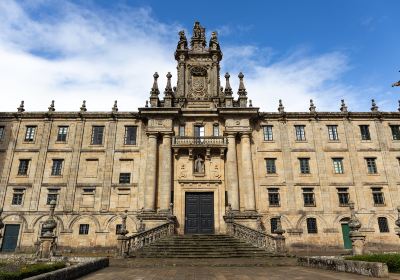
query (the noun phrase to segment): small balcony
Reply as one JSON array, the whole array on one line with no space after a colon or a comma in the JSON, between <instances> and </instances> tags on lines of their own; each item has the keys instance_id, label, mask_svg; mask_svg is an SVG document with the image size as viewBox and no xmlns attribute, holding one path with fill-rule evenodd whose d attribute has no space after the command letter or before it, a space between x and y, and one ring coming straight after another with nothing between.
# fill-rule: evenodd
<instances>
[{"instance_id":1,"label":"small balcony","mask_svg":"<svg viewBox=\"0 0 400 280\"><path fill-rule=\"evenodd\" d=\"M172 141L172 146L175 147L226 147L227 145L227 138L222 136L197 137L175 136Z\"/></svg>"}]
</instances>

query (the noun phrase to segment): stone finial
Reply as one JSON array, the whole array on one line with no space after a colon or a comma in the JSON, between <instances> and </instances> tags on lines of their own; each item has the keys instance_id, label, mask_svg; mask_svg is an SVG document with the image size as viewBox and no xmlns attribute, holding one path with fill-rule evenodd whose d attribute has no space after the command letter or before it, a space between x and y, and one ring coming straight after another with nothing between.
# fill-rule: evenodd
<instances>
[{"instance_id":1,"label":"stone finial","mask_svg":"<svg viewBox=\"0 0 400 280\"><path fill-rule=\"evenodd\" d=\"M55 104L54 100L52 100L50 106L48 108L49 113L50 112L54 112L55 110Z\"/></svg>"},{"instance_id":2,"label":"stone finial","mask_svg":"<svg viewBox=\"0 0 400 280\"><path fill-rule=\"evenodd\" d=\"M316 106L314 104L312 99L310 99L310 104L309 111L313 113L314 112L316 112Z\"/></svg>"},{"instance_id":3,"label":"stone finial","mask_svg":"<svg viewBox=\"0 0 400 280\"><path fill-rule=\"evenodd\" d=\"M157 78L158 80L159 76L157 72L156 71L153 75L154 81L153 80L153 85L151 89L151 95L152 97L156 97L158 96L160 92L159 91Z\"/></svg>"},{"instance_id":4,"label":"stone finial","mask_svg":"<svg viewBox=\"0 0 400 280\"><path fill-rule=\"evenodd\" d=\"M114 113L118 112L117 99L116 101L115 99L114 104L112 108L112 112Z\"/></svg>"},{"instance_id":5,"label":"stone finial","mask_svg":"<svg viewBox=\"0 0 400 280\"><path fill-rule=\"evenodd\" d=\"M146 100L145 105L146 108L150 106L147 104L149 104L148 100Z\"/></svg>"},{"instance_id":6,"label":"stone finial","mask_svg":"<svg viewBox=\"0 0 400 280\"><path fill-rule=\"evenodd\" d=\"M22 100L18 108L17 109L19 113L21 113L25 111L24 106L24 101Z\"/></svg>"},{"instance_id":7,"label":"stone finial","mask_svg":"<svg viewBox=\"0 0 400 280\"><path fill-rule=\"evenodd\" d=\"M54 218L54 211L56 206L56 202L55 200L51 200L50 203L49 218L44 222L42 227L43 233L42 235L46 237L50 237L54 236L54 230L57 226L57 223Z\"/></svg>"},{"instance_id":8,"label":"stone finial","mask_svg":"<svg viewBox=\"0 0 400 280\"><path fill-rule=\"evenodd\" d=\"M220 50L220 47L217 36L218 35L216 31L213 31L211 34L210 43L209 41L209 46L211 50Z\"/></svg>"},{"instance_id":9,"label":"stone finial","mask_svg":"<svg viewBox=\"0 0 400 280\"><path fill-rule=\"evenodd\" d=\"M282 103L282 101L283 100L279 99L278 112L280 113L284 113L285 111L284 112L284 107Z\"/></svg>"},{"instance_id":10,"label":"stone finial","mask_svg":"<svg viewBox=\"0 0 400 280\"><path fill-rule=\"evenodd\" d=\"M355 214L355 203L352 201L350 201L349 204L349 208L351 212L351 216L350 220L348 224L351 231L354 232L358 232L358 231L361 227L361 223L358 219Z\"/></svg>"},{"instance_id":11,"label":"stone finial","mask_svg":"<svg viewBox=\"0 0 400 280\"><path fill-rule=\"evenodd\" d=\"M80 112L86 112L87 111L86 104L86 100L83 100L82 104L80 108Z\"/></svg>"},{"instance_id":12,"label":"stone finial","mask_svg":"<svg viewBox=\"0 0 400 280\"><path fill-rule=\"evenodd\" d=\"M179 31L179 37L180 37L179 41L177 45L177 50L186 50L188 45L187 38L186 38L184 30L180 30L182 31Z\"/></svg>"},{"instance_id":13,"label":"stone finial","mask_svg":"<svg viewBox=\"0 0 400 280\"><path fill-rule=\"evenodd\" d=\"M232 96L232 88L231 88L229 79L230 77L230 75L227 71L224 76L226 80L225 91L226 92L224 92L226 96Z\"/></svg>"},{"instance_id":14,"label":"stone finial","mask_svg":"<svg viewBox=\"0 0 400 280\"><path fill-rule=\"evenodd\" d=\"M243 80L244 76L242 72L241 71L238 75L240 81L239 84L238 95L241 96L245 96L247 95L246 88L245 88Z\"/></svg>"},{"instance_id":15,"label":"stone finial","mask_svg":"<svg viewBox=\"0 0 400 280\"><path fill-rule=\"evenodd\" d=\"M341 99L341 104L340 111L344 113L348 111L347 108L346 104L345 103L344 99Z\"/></svg>"},{"instance_id":16,"label":"stone finial","mask_svg":"<svg viewBox=\"0 0 400 280\"><path fill-rule=\"evenodd\" d=\"M249 100L249 107L253 107L252 102L252 100Z\"/></svg>"},{"instance_id":17,"label":"stone finial","mask_svg":"<svg viewBox=\"0 0 400 280\"><path fill-rule=\"evenodd\" d=\"M173 92L171 84L171 80L172 76L170 72L168 72L166 76L167 78L167 83L164 93L166 95L172 95Z\"/></svg>"},{"instance_id":18,"label":"stone finial","mask_svg":"<svg viewBox=\"0 0 400 280\"><path fill-rule=\"evenodd\" d=\"M377 112L379 107L377 106L374 99L372 99L371 102L372 106L371 107L371 111L373 112Z\"/></svg>"}]
</instances>

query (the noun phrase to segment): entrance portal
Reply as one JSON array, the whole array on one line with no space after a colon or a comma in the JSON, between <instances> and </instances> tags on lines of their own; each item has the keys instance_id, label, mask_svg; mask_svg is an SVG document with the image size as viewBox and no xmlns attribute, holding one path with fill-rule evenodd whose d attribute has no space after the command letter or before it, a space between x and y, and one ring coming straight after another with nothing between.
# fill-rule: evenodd
<instances>
[{"instance_id":1,"label":"entrance portal","mask_svg":"<svg viewBox=\"0 0 400 280\"><path fill-rule=\"evenodd\" d=\"M16 250L18 239L19 234L20 226L19 224L8 224L10 225L5 225L4 234L1 250L1 251L6 252L11 252Z\"/></svg>"},{"instance_id":2,"label":"entrance portal","mask_svg":"<svg viewBox=\"0 0 400 280\"><path fill-rule=\"evenodd\" d=\"M198 192L194 193L186 193L185 202L185 234L210 234L214 233L214 194L206 192Z\"/></svg>"},{"instance_id":3,"label":"entrance portal","mask_svg":"<svg viewBox=\"0 0 400 280\"><path fill-rule=\"evenodd\" d=\"M349 233L350 233L350 229L348 224L347 223L343 223L341 224L342 230L343 240L344 244L344 248L346 249L350 249L352 248L352 244Z\"/></svg>"}]
</instances>

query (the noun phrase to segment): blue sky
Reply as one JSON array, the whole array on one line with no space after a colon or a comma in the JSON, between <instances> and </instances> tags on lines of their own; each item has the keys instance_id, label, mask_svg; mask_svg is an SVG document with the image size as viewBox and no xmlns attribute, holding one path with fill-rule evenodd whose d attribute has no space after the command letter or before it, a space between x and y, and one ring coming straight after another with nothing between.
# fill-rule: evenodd
<instances>
[{"instance_id":1,"label":"blue sky","mask_svg":"<svg viewBox=\"0 0 400 280\"><path fill-rule=\"evenodd\" d=\"M178 38L177 32L183 28L190 37L193 21L199 20L209 33L217 29L224 57L221 73L231 72L233 86L237 88L237 73L243 70L250 99L264 111L276 111L278 99L282 99L288 111L308 111L309 99L314 99L318 111L337 110L343 97L351 111L369 111L370 99L374 97L382 110L397 111L400 88L391 88L391 83L400 80L400 15L400 1L395 0L375 1L348 0L326 1L306 0L302 1L202 1L193 5L188 1L158 1L154 0L120 1L99 0L95 1L52 1L48 0L26 1L1 0L0 6L0 90L2 97L0 111L14 111L20 100L25 100L27 110L45 110L53 98L56 102L56 110L78 110L83 99L87 100L88 110L110 110L114 100L118 100L120 109L125 111L134 110L143 105L148 96L152 81L152 73L158 71L160 75L160 88L165 86L165 74L170 70L175 77L175 63L173 54Z\"/></svg>"}]
</instances>

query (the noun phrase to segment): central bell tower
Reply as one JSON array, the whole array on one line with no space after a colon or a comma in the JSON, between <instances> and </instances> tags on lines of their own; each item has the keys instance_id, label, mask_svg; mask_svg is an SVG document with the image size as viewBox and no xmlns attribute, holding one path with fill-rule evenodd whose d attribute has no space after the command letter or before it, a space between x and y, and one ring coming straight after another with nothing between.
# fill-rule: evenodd
<instances>
[{"instance_id":1,"label":"central bell tower","mask_svg":"<svg viewBox=\"0 0 400 280\"><path fill-rule=\"evenodd\" d=\"M180 37L175 54L175 58L178 64L177 67L178 78L177 76L176 102L179 107L200 107L207 108L218 107L224 96L220 86L219 74L220 70L220 62L222 58L222 54L216 32L212 32L208 47L205 36L205 28L201 26L199 22L195 22L189 47L184 31L179 32Z\"/></svg>"}]
</instances>

